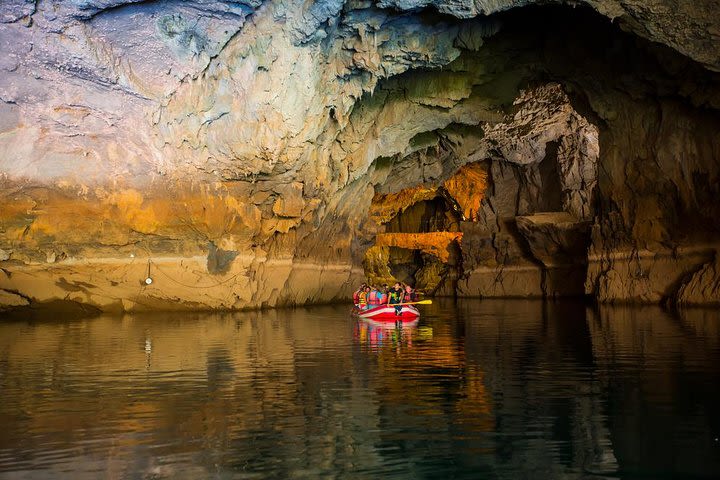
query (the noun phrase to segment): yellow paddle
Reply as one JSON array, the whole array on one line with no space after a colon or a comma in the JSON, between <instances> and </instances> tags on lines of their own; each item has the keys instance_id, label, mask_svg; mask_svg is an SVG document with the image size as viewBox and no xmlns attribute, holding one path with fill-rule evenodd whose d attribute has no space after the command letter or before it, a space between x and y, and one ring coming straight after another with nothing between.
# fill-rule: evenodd
<instances>
[{"instance_id":1,"label":"yellow paddle","mask_svg":"<svg viewBox=\"0 0 720 480\"><path fill-rule=\"evenodd\" d=\"M420 301L403 303L395 304L390 304L387 306L400 305L413 305L418 304L423 305L432 304L432 300L430 299L425 299L427 300L422 300Z\"/></svg>"},{"instance_id":2,"label":"yellow paddle","mask_svg":"<svg viewBox=\"0 0 720 480\"><path fill-rule=\"evenodd\" d=\"M432 300L430 299L425 299L427 300L423 300L415 302L411 302L394 304L382 304L385 305L389 306L400 305L413 305L418 304L425 305L432 304ZM360 303L360 305L365 305L368 303ZM377 305L375 306L379 306L381 305Z\"/></svg>"}]
</instances>

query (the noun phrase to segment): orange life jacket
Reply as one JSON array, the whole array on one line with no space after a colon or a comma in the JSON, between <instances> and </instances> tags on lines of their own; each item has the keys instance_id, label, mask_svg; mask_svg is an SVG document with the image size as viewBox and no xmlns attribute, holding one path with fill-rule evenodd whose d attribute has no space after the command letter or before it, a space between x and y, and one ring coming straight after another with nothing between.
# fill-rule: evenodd
<instances>
[{"instance_id":1,"label":"orange life jacket","mask_svg":"<svg viewBox=\"0 0 720 480\"><path fill-rule=\"evenodd\" d=\"M378 292L375 290L371 290L371 292L369 292L368 301L370 304L375 305L379 304L378 299Z\"/></svg>"}]
</instances>

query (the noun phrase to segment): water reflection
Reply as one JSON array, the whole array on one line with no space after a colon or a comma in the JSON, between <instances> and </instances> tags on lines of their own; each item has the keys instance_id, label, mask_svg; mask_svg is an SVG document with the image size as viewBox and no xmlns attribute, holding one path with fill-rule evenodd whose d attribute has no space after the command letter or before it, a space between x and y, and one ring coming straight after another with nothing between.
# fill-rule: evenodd
<instances>
[{"instance_id":1,"label":"water reflection","mask_svg":"<svg viewBox=\"0 0 720 480\"><path fill-rule=\"evenodd\" d=\"M367 345L374 349L382 348L385 345L392 345L398 349L403 348L411 348L413 343L413 337L417 340L419 320L402 324L396 324L392 322L377 322L365 319L357 319L354 334L355 341L363 345ZM427 326L423 332L427 332ZM426 334L423 338L427 338Z\"/></svg>"},{"instance_id":2,"label":"water reflection","mask_svg":"<svg viewBox=\"0 0 720 480\"><path fill-rule=\"evenodd\" d=\"M617 456L624 472L636 474L671 472L682 472L687 476L708 476L708 466L716 477L720 471L720 421L718 406L720 402L718 367L720 332L717 311L689 309L678 312L664 312L654 308L604 308L589 314L588 323L591 331L598 378L607 394L607 404L622 406L613 410L608 422Z\"/></svg>"},{"instance_id":3,"label":"water reflection","mask_svg":"<svg viewBox=\"0 0 720 480\"><path fill-rule=\"evenodd\" d=\"M657 308L590 308L582 303L519 301L438 302L426 308L418 325L386 328L349 317L344 306L229 314L189 314L145 315L66 321L17 321L0 323L0 478L275 478L336 476L342 478L627 478L667 476L710 478L720 475L719 406L720 320L716 311L690 310L672 314Z\"/></svg>"}]
</instances>

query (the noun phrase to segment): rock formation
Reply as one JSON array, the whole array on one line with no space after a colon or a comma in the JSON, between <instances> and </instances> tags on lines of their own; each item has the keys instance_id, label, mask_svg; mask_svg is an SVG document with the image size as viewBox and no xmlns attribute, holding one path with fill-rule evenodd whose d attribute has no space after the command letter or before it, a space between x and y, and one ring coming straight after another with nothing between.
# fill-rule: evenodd
<instances>
[{"instance_id":1,"label":"rock formation","mask_svg":"<svg viewBox=\"0 0 720 480\"><path fill-rule=\"evenodd\" d=\"M108 310L167 308L244 308L330 301L345 298L366 274L386 279L402 277L438 294L469 296L544 296L589 294L601 301L719 303L717 270L720 150L720 12L714 0L680 3L663 0L548 2L505 0L258 1L10 0L0 6L0 177L0 306L67 302ZM452 236L440 255L426 239Z\"/></svg>"}]
</instances>

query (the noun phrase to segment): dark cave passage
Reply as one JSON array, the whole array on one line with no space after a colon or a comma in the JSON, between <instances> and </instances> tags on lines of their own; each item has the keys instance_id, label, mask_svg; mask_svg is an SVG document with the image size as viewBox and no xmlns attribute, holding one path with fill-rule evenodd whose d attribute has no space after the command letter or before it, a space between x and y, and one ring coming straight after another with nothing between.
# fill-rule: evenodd
<instances>
[{"instance_id":1,"label":"dark cave passage","mask_svg":"<svg viewBox=\"0 0 720 480\"><path fill-rule=\"evenodd\" d=\"M439 189L433 198L419 201L401 209L384 226L384 232L378 236L375 246L368 250L365 260L366 273L374 284L401 282L410 285L427 294L437 294L454 295L455 286L452 282L457 279L461 264L459 243L461 215L455 208L446 191Z\"/></svg>"},{"instance_id":2,"label":"dark cave passage","mask_svg":"<svg viewBox=\"0 0 720 480\"><path fill-rule=\"evenodd\" d=\"M430 200L426 200L415 203L402 211L385 224L385 233L424 233L444 231L458 231L460 219L458 215L452 208L448 201L439 196Z\"/></svg>"},{"instance_id":3,"label":"dark cave passage","mask_svg":"<svg viewBox=\"0 0 720 480\"><path fill-rule=\"evenodd\" d=\"M399 209L377 234L381 244L390 244L382 262L373 248L365 258L366 272L371 279L381 266L387 276L415 284L432 261L438 287L428 290L468 296L543 296L608 295L609 291L626 287L606 281L607 267L589 261L588 249L637 250L683 244L692 237L715 241L711 219L719 213L717 205L699 205L717 186L699 188L680 171L693 170L692 178L718 178L719 142L712 132L719 126L717 76L666 47L648 42L624 31L591 9L548 6L515 9L489 18L457 22L439 14L437 21L458 23L461 56L439 72L435 70L410 71L384 81L369 101L387 104L401 99L431 106L439 113L458 111L450 125L440 129L417 109L404 121L430 123L433 129L413 135L409 152L393 156L387 181L375 187L382 203L390 195L422 188L434 190L435 197L417 202L413 194L391 205ZM459 232L463 235L441 241L456 250L440 259L430 248L403 250L402 241L388 242L388 234ZM678 278L699 267L691 260L674 273L675 282L660 288L663 296L673 295ZM472 178L457 172L469 165L480 165L481 176ZM428 239L438 249L438 238ZM610 268L627 269L622 263Z\"/></svg>"}]
</instances>

